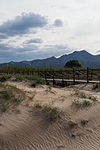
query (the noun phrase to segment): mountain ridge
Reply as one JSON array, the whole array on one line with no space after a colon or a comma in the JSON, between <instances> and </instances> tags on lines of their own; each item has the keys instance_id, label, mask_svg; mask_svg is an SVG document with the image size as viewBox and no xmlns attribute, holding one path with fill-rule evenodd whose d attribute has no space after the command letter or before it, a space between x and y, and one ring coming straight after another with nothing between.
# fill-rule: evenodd
<instances>
[{"instance_id":1,"label":"mountain ridge","mask_svg":"<svg viewBox=\"0 0 100 150\"><path fill-rule=\"evenodd\" d=\"M63 55L57 58L54 56L48 58L42 59L37 59L30 61L26 61L26 60L18 62L11 61L11 62L0 64L0 66L23 66L38 67L52 67L57 68L64 67L65 63L70 60L77 59L79 62L80 63L82 64L82 67L91 67L100 68L100 55L93 55L86 51L87 50L82 50L80 51L75 51L72 53Z\"/></svg>"}]
</instances>

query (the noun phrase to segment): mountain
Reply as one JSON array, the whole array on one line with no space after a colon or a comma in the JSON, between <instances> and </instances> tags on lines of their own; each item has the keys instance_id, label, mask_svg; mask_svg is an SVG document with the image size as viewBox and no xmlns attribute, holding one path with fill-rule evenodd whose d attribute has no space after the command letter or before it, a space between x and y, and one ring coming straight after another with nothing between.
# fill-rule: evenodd
<instances>
[{"instance_id":1,"label":"mountain","mask_svg":"<svg viewBox=\"0 0 100 150\"><path fill-rule=\"evenodd\" d=\"M62 55L62 56L58 58L54 57L54 56L49 58L43 59L38 59L30 61L12 62L14 61L12 61L8 63L0 64L0 66L23 66L38 67L53 67L57 68L64 67L64 66L67 61L75 59L79 61L80 64L81 62L82 67L91 67L100 68L100 55L93 55L84 50L80 51L76 51L70 54L66 55Z\"/></svg>"}]
</instances>

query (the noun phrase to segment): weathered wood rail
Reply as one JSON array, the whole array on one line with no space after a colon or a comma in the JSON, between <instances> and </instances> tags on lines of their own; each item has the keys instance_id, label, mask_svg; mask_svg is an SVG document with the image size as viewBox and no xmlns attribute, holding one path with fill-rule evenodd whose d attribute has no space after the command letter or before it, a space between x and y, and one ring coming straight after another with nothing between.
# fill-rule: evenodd
<instances>
[{"instance_id":1,"label":"weathered wood rail","mask_svg":"<svg viewBox=\"0 0 100 150\"><path fill-rule=\"evenodd\" d=\"M68 69L50 70L44 69L46 70L38 70L34 71L36 70L27 71L23 70L25 71L18 70L20 71L15 71L13 70L12 72L8 71L10 72L6 71L8 72L0 72L3 73L11 73L16 74L27 75L37 75L45 79L47 84L50 82L53 82L53 84L58 84L56 83L61 84L66 86L69 82L70 82L74 84L77 83L90 83L99 82L100 80L100 68L98 69L93 69L89 68L83 69L83 68L81 69Z\"/></svg>"}]
</instances>

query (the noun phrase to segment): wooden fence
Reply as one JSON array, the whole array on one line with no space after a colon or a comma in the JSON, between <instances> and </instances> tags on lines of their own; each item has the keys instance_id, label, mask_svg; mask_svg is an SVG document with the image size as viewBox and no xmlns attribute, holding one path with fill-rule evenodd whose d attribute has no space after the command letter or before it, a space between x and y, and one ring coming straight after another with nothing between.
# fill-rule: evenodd
<instances>
[{"instance_id":1,"label":"wooden fence","mask_svg":"<svg viewBox=\"0 0 100 150\"><path fill-rule=\"evenodd\" d=\"M8 73L14 74L27 75L34 75L38 76L37 75L45 79L47 83L48 82L51 81L52 81L54 85L56 81L57 82L62 82L62 84L65 84L65 82L68 83L66 82L71 82L75 83L80 82L84 82L88 83L91 82L95 82L100 81L100 69L95 69L87 68L85 69L68 69L64 70L66 69L59 70L61 69L57 70L40 70L34 71L36 70L27 71L23 70L25 71L20 70L18 71L13 70L13 71L11 70L10 72L10 70L5 72L1 71L3 72L0 72L1 74L5 73L9 74Z\"/></svg>"}]
</instances>

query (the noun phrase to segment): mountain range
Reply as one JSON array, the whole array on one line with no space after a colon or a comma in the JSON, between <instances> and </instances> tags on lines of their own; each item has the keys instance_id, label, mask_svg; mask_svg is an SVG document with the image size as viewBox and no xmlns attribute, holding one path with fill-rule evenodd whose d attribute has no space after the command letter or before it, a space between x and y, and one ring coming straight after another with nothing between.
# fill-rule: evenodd
<instances>
[{"instance_id":1,"label":"mountain range","mask_svg":"<svg viewBox=\"0 0 100 150\"><path fill-rule=\"evenodd\" d=\"M49 67L60 68L64 67L65 63L70 60L78 60L79 62L80 64L81 62L82 67L86 67L84 68L89 67L100 68L100 55L93 55L89 53L85 50L81 50L83 51L74 51L73 53L66 55L62 55L62 56L58 58L54 57L54 56L49 58L43 59L38 59L30 61L26 61L16 62L12 61L8 63L6 63L0 64L0 66L23 66L38 67Z\"/></svg>"}]
</instances>

